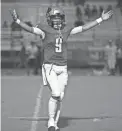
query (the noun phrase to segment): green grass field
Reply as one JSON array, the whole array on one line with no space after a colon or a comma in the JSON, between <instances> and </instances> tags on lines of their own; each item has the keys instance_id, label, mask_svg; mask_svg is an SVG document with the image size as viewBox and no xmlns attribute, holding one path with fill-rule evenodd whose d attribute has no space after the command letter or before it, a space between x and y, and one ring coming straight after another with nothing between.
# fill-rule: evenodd
<instances>
[{"instance_id":1,"label":"green grass field","mask_svg":"<svg viewBox=\"0 0 122 131\"><path fill-rule=\"evenodd\" d=\"M117 77L107 76L80 76L77 72L70 74L69 78L69 82L63 103L63 107L61 117L59 123L61 130L62 131L118 131L122 131L122 77L116 76ZM46 126L47 122L47 117L48 113L47 112L48 100L50 96L50 92L47 88L42 86L42 80L41 76L8 76L4 75L1 80L2 84L1 90L2 92L2 100L1 104L2 108L2 121L1 125L2 127L2 131L31 131L32 124L36 123L36 131L48 131ZM40 99L40 107L39 111L38 118L33 118L36 104L36 99L40 89L41 94Z\"/></svg>"}]
</instances>

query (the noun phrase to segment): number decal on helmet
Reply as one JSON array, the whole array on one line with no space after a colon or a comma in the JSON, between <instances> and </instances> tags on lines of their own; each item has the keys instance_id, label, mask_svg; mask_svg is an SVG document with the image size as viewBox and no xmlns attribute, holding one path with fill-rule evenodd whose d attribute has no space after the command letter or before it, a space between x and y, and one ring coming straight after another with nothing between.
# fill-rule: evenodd
<instances>
[{"instance_id":1,"label":"number decal on helmet","mask_svg":"<svg viewBox=\"0 0 122 131\"><path fill-rule=\"evenodd\" d=\"M55 51L55 52L59 53L62 52L62 44L63 40L60 36L59 38L56 38Z\"/></svg>"}]
</instances>

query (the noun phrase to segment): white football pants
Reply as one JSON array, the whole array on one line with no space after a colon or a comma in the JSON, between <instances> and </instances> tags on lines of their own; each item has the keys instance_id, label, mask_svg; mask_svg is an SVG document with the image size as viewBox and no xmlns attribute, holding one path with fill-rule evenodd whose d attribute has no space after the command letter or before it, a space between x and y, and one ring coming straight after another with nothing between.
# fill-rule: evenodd
<instances>
[{"instance_id":1,"label":"white football pants","mask_svg":"<svg viewBox=\"0 0 122 131\"><path fill-rule=\"evenodd\" d=\"M42 69L43 84L46 85L48 85L50 88L52 95L52 96L59 97L59 96L62 97L62 92L64 93L65 88L67 84L68 79L67 66L59 66L51 64L43 64Z\"/></svg>"}]
</instances>

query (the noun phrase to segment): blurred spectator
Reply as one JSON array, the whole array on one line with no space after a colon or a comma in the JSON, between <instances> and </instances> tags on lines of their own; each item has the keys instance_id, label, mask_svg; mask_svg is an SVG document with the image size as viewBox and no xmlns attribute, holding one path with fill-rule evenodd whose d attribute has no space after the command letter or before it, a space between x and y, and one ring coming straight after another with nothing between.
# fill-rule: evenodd
<instances>
[{"instance_id":1,"label":"blurred spectator","mask_svg":"<svg viewBox=\"0 0 122 131\"><path fill-rule=\"evenodd\" d=\"M33 26L31 22L30 21L26 21L28 22L24 22L29 26L32 27Z\"/></svg>"},{"instance_id":2,"label":"blurred spectator","mask_svg":"<svg viewBox=\"0 0 122 131\"><path fill-rule=\"evenodd\" d=\"M26 67L26 49L25 45L23 41L21 41L21 49L19 54L20 60L20 62L19 67L22 68Z\"/></svg>"},{"instance_id":3,"label":"blurred spectator","mask_svg":"<svg viewBox=\"0 0 122 131\"><path fill-rule=\"evenodd\" d=\"M117 7L121 8L122 6L122 0L116 0L118 1L117 6Z\"/></svg>"},{"instance_id":4,"label":"blurred spectator","mask_svg":"<svg viewBox=\"0 0 122 131\"><path fill-rule=\"evenodd\" d=\"M14 31L21 31L22 29L19 24L15 23L17 22L12 22L11 25L11 30Z\"/></svg>"},{"instance_id":5,"label":"blurred spectator","mask_svg":"<svg viewBox=\"0 0 122 131\"><path fill-rule=\"evenodd\" d=\"M41 69L42 61L42 50L40 45L37 45L37 50L38 48L36 59L36 63L35 74L36 76L39 72L39 69Z\"/></svg>"},{"instance_id":6,"label":"blurred spectator","mask_svg":"<svg viewBox=\"0 0 122 131\"><path fill-rule=\"evenodd\" d=\"M77 19L74 24L75 26L75 27L83 25L84 23L82 19L82 14L81 10L79 6L77 6L76 9L76 17Z\"/></svg>"},{"instance_id":7,"label":"blurred spectator","mask_svg":"<svg viewBox=\"0 0 122 131\"><path fill-rule=\"evenodd\" d=\"M110 40L109 39L108 46L107 44L106 48L107 62L109 74L111 75L115 75L115 71L116 59L117 48L114 41Z\"/></svg>"},{"instance_id":8,"label":"blurred spectator","mask_svg":"<svg viewBox=\"0 0 122 131\"><path fill-rule=\"evenodd\" d=\"M118 2L117 7L120 8L121 14L122 12L122 0L118 0Z\"/></svg>"},{"instance_id":9,"label":"blurred spectator","mask_svg":"<svg viewBox=\"0 0 122 131\"><path fill-rule=\"evenodd\" d=\"M15 56L16 58L15 45L15 41L12 37L10 44L10 58L13 64L13 67L16 67Z\"/></svg>"},{"instance_id":10,"label":"blurred spectator","mask_svg":"<svg viewBox=\"0 0 122 131\"><path fill-rule=\"evenodd\" d=\"M33 40L27 48L26 48L27 62L27 67L26 65L28 76L30 73L31 68L33 68L33 74L35 74L36 70L35 72L36 68L36 59L38 51L38 49L35 42Z\"/></svg>"},{"instance_id":11,"label":"blurred spectator","mask_svg":"<svg viewBox=\"0 0 122 131\"><path fill-rule=\"evenodd\" d=\"M118 70L120 75L122 75L122 47L118 46L117 51L117 58L116 67Z\"/></svg>"},{"instance_id":12,"label":"blurred spectator","mask_svg":"<svg viewBox=\"0 0 122 131\"><path fill-rule=\"evenodd\" d=\"M104 9L103 6L100 6L99 9L99 15L100 17Z\"/></svg>"},{"instance_id":13,"label":"blurred spectator","mask_svg":"<svg viewBox=\"0 0 122 131\"><path fill-rule=\"evenodd\" d=\"M96 17L98 12L97 9L96 5L94 5L92 11L92 16L95 17Z\"/></svg>"},{"instance_id":14,"label":"blurred spectator","mask_svg":"<svg viewBox=\"0 0 122 131\"><path fill-rule=\"evenodd\" d=\"M88 18L88 20L89 20L91 16L91 12L89 4L87 4L85 10L84 8L85 14Z\"/></svg>"},{"instance_id":15,"label":"blurred spectator","mask_svg":"<svg viewBox=\"0 0 122 131\"><path fill-rule=\"evenodd\" d=\"M84 22L83 21L76 20L74 24L75 28L76 27L84 25Z\"/></svg>"},{"instance_id":16,"label":"blurred spectator","mask_svg":"<svg viewBox=\"0 0 122 131\"><path fill-rule=\"evenodd\" d=\"M22 29L19 24L15 23L17 22L12 22L11 25L11 30L14 31L21 31ZM31 22L30 21L26 21L28 22L24 22L29 26L32 27L33 26Z\"/></svg>"},{"instance_id":17,"label":"blurred spectator","mask_svg":"<svg viewBox=\"0 0 122 131\"><path fill-rule=\"evenodd\" d=\"M8 28L8 22L6 21L5 20L2 27L4 28Z\"/></svg>"},{"instance_id":18,"label":"blurred spectator","mask_svg":"<svg viewBox=\"0 0 122 131\"><path fill-rule=\"evenodd\" d=\"M112 10L112 5L108 5L107 10L108 11Z\"/></svg>"},{"instance_id":19,"label":"blurred spectator","mask_svg":"<svg viewBox=\"0 0 122 131\"><path fill-rule=\"evenodd\" d=\"M82 12L79 6L77 6L76 9L76 15L77 19L81 21L82 19Z\"/></svg>"}]
</instances>

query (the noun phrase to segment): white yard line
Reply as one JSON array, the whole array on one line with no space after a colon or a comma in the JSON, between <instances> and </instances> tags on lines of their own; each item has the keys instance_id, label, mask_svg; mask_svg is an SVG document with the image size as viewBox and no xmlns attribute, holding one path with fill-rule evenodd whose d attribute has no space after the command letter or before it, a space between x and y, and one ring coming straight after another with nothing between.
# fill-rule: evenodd
<instances>
[{"instance_id":1,"label":"white yard line","mask_svg":"<svg viewBox=\"0 0 122 131\"><path fill-rule=\"evenodd\" d=\"M37 119L39 117L39 113L41 106L42 96L42 94L44 87L45 86L41 86L41 87L37 96L36 100L36 104L34 109L33 118L33 119ZM37 127L38 121L32 121L31 127L30 131L36 131Z\"/></svg>"},{"instance_id":2,"label":"white yard line","mask_svg":"<svg viewBox=\"0 0 122 131\"><path fill-rule=\"evenodd\" d=\"M47 120L48 120L48 117L35 117L37 118L23 116L14 116L16 117L12 116L14 117L8 117L8 119L16 119L21 120L34 121Z\"/></svg>"},{"instance_id":3,"label":"white yard line","mask_svg":"<svg viewBox=\"0 0 122 131\"><path fill-rule=\"evenodd\" d=\"M36 78L40 79L40 76L30 76L24 75L26 76L22 75L24 76L1 76L1 79L26 79L24 78L29 79L38 79ZM42 77L42 76L41 75L41 77Z\"/></svg>"}]
</instances>

